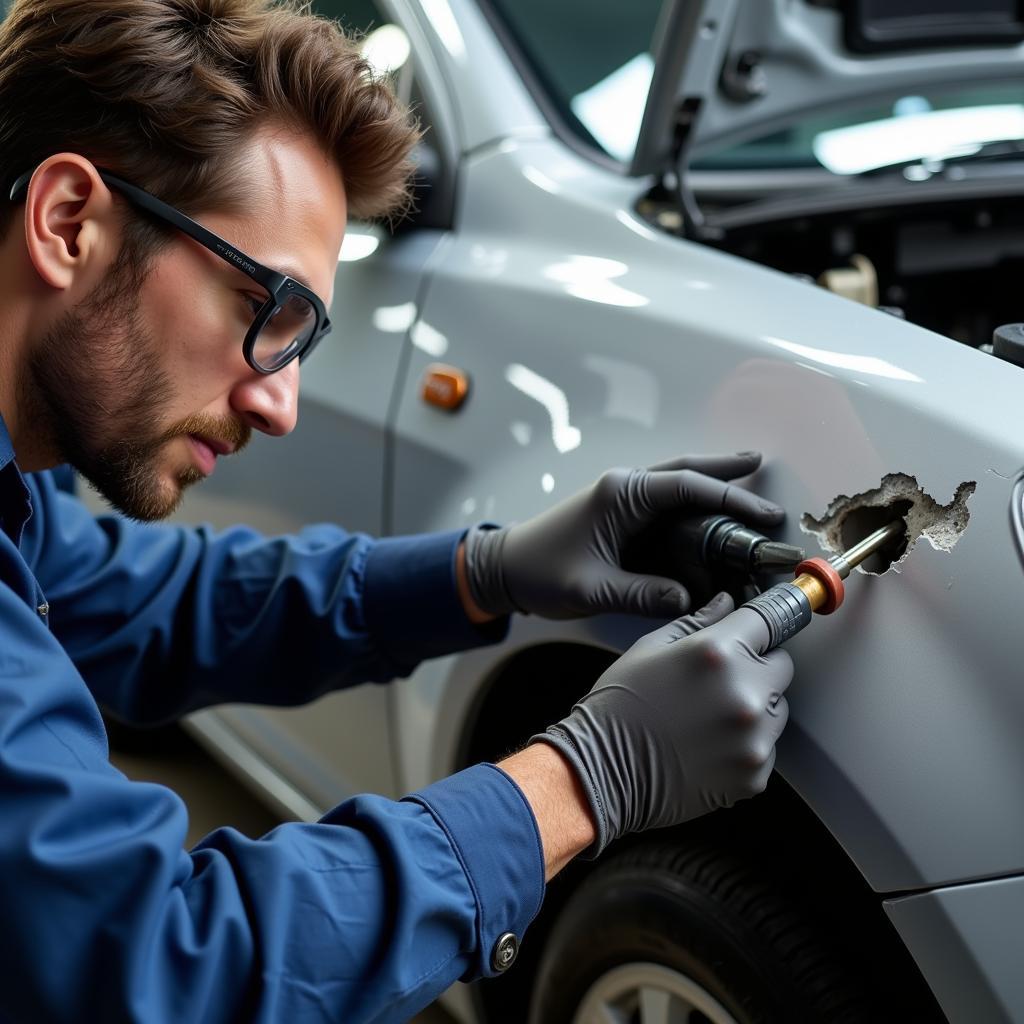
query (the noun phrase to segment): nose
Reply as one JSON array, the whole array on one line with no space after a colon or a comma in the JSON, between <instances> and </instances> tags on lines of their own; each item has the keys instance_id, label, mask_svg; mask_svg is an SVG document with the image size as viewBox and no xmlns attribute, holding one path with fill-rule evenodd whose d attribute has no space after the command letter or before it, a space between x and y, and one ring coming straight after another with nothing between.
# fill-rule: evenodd
<instances>
[{"instance_id":1,"label":"nose","mask_svg":"<svg viewBox=\"0 0 1024 1024\"><path fill-rule=\"evenodd\" d=\"M285 436L293 430L297 421L297 404L300 374L298 361L294 360L282 369L270 375L253 374L237 384L231 394L230 402L233 410L250 427L272 436Z\"/></svg>"}]
</instances>

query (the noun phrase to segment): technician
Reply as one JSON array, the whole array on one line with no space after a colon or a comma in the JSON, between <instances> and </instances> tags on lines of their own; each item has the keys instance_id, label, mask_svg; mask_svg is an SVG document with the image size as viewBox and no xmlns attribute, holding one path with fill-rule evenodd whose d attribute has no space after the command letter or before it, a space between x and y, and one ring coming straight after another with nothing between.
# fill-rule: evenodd
<instances>
[{"instance_id":1,"label":"technician","mask_svg":"<svg viewBox=\"0 0 1024 1024\"><path fill-rule=\"evenodd\" d=\"M279 437L295 427L300 361L327 332L332 286L347 216L375 217L402 206L417 128L336 27L289 6L254 0L16 0L0 32L0 521L0 1019L16 1021L404 1021L454 982L507 970L544 896L545 882L576 855L594 856L621 834L676 824L762 790L772 769L792 667L785 652L760 657L764 625L724 595L691 616L680 583L622 569L622 547L662 515L718 509L762 528L780 522L782 510L728 481L755 471L759 455L683 458L659 468L609 471L592 487L519 526L375 540L327 524L269 540L242 526L221 533L153 523L256 430ZM347 800L314 824L285 824L257 841L222 828L187 852L185 806L168 788L129 781L111 765L98 703L129 723L161 723L220 701L299 705L331 689L407 676L422 659L501 640L515 611L559 618L620 611L672 620L625 652L566 717L501 764L479 764L396 802L371 795ZM70 463L124 515L95 518L58 484L54 467Z\"/></svg>"}]
</instances>

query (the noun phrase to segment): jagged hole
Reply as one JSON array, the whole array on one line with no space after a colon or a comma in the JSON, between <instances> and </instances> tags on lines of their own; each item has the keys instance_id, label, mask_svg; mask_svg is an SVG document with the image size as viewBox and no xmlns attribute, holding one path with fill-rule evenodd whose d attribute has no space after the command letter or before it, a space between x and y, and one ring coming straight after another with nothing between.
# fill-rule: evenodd
<instances>
[{"instance_id":1,"label":"jagged hole","mask_svg":"<svg viewBox=\"0 0 1024 1024\"><path fill-rule=\"evenodd\" d=\"M870 534L897 519L903 520L905 527L907 515L913 507L913 502L906 500L897 500L883 506L873 505L851 508L842 521L840 531L843 549L847 550ZM881 575L906 552L909 539L906 529L901 536L861 563L861 568L867 573Z\"/></svg>"}]
</instances>

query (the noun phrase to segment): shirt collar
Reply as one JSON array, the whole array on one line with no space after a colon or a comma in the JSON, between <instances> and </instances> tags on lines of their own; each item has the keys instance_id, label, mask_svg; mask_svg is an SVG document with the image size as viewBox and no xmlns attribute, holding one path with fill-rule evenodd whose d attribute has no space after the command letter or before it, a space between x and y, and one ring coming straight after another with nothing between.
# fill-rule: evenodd
<instances>
[{"instance_id":1,"label":"shirt collar","mask_svg":"<svg viewBox=\"0 0 1024 1024\"><path fill-rule=\"evenodd\" d=\"M31 496L27 485L14 458L13 444L2 417L0 415L0 530L7 534L16 546L20 546L24 527L32 515Z\"/></svg>"},{"instance_id":2,"label":"shirt collar","mask_svg":"<svg viewBox=\"0 0 1024 1024\"><path fill-rule=\"evenodd\" d=\"M2 415L0 415L0 470L4 469L6 466L14 460L14 451L12 442L4 421Z\"/></svg>"}]
</instances>

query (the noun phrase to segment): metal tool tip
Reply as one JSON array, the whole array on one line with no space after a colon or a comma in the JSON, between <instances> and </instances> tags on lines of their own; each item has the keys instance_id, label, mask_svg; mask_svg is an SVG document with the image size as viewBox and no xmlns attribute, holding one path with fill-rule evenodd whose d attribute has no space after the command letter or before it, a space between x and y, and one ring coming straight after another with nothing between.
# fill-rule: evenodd
<instances>
[{"instance_id":1,"label":"metal tool tip","mask_svg":"<svg viewBox=\"0 0 1024 1024\"><path fill-rule=\"evenodd\" d=\"M907 526L904 520L898 519L873 532L841 554L829 560L845 579L850 570L863 562L872 555L906 535Z\"/></svg>"},{"instance_id":2,"label":"metal tool tip","mask_svg":"<svg viewBox=\"0 0 1024 1024\"><path fill-rule=\"evenodd\" d=\"M785 572L793 569L807 557L804 550L789 544L772 541L767 541L758 546L755 557L755 568L762 571L772 571Z\"/></svg>"}]
</instances>

